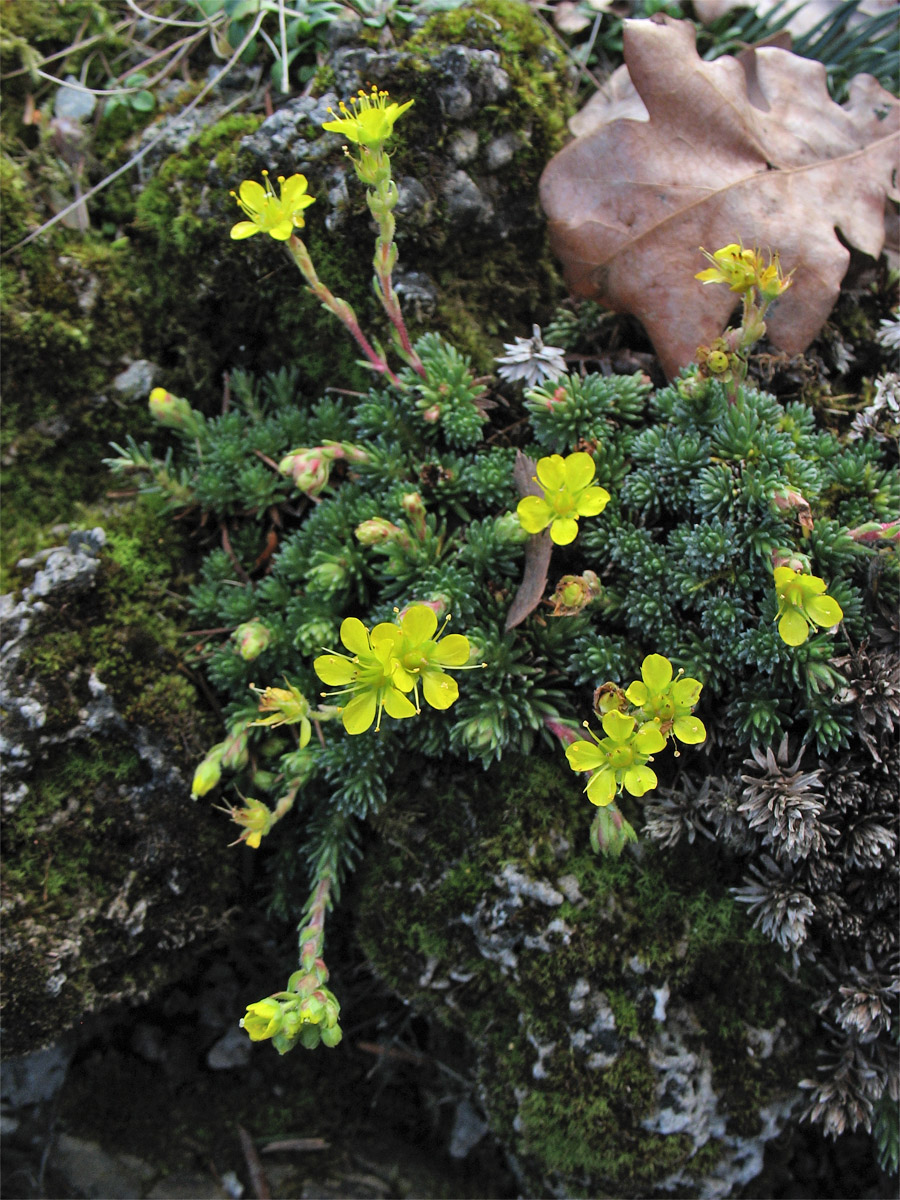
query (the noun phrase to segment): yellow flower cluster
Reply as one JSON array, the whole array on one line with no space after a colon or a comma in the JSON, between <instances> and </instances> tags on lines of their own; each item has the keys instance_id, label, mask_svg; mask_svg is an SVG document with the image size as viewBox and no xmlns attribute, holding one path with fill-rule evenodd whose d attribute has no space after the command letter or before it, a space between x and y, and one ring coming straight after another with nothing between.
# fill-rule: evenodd
<instances>
[{"instance_id":1,"label":"yellow flower cluster","mask_svg":"<svg viewBox=\"0 0 900 1200\"><path fill-rule=\"evenodd\" d=\"M778 254L772 255L766 263L760 250L744 249L739 243L731 243L711 254L701 248L702 252L712 266L694 276L703 283L726 283L732 292L745 295L756 287L764 301L772 301L791 286L792 278L783 276Z\"/></svg>"}]
</instances>

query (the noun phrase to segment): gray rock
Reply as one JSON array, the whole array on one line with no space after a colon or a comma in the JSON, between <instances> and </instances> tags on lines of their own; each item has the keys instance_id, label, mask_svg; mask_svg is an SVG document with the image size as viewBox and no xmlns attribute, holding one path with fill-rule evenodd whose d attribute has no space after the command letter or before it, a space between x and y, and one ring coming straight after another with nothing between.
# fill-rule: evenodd
<instances>
[{"instance_id":1,"label":"gray rock","mask_svg":"<svg viewBox=\"0 0 900 1200\"><path fill-rule=\"evenodd\" d=\"M214 1179L207 1175L178 1174L168 1176L158 1181L147 1194L147 1200L227 1200L232 1194L219 1186Z\"/></svg>"},{"instance_id":2,"label":"gray rock","mask_svg":"<svg viewBox=\"0 0 900 1200\"><path fill-rule=\"evenodd\" d=\"M44 598L59 590L70 592L80 592L92 586L99 564L91 544L76 543L74 548L56 548L48 555L43 568L37 571L33 584L24 590L24 599L29 603L40 597ZM106 538L102 531L93 531L95 539Z\"/></svg>"},{"instance_id":3,"label":"gray rock","mask_svg":"<svg viewBox=\"0 0 900 1200\"><path fill-rule=\"evenodd\" d=\"M253 1050L252 1044L245 1031L235 1024L211 1047L206 1056L206 1063L212 1069L217 1070L241 1068L246 1067L250 1061Z\"/></svg>"},{"instance_id":4,"label":"gray rock","mask_svg":"<svg viewBox=\"0 0 900 1200\"><path fill-rule=\"evenodd\" d=\"M467 173L460 169L451 174L442 187L442 195L446 204L447 217L453 223L458 224L467 223L477 225L486 223L493 214L493 205Z\"/></svg>"},{"instance_id":5,"label":"gray rock","mask_svg":"<svg viewBox=\"0 0 900 1200\"><path fill-rule=\"evenodd\" d=\"M72 1192L92 1200L109 1200L112 1196L118 1200L139 1200L156 1173L154 1167L131 1155L111 1155L97 1143L65 1134L61 1134L53 1145L49 1157L49 1167L68 1181Z\"/></svg>"},{"instance_id":6,"label":"gray rock","mask_svg":"<svg viewBox=\"0 0 900 1200\"><path fill-rule=\"evenodd\" d=\"M425 322L435 311L438 300L438 291L433 281L423 272L409 272L397 271L393 278L394 286L405 312L413 316L416 321Z\"/></svg>"},{"instance_id":7,"label":"gray rock","mask_svg":"<svg viewBox=\"0 0 900 1200\"><path fill-rule=\"evenodd\" d=\"M460 167L468 165L477 157L479 146L479 138L476 130L469 128L459 129L448 142L448 148L451 159Z\"/></svg>"},{"instance_id":8,"label":"gray rock","mask_svg":"<svg viewBox=\"0 0 900 1200\"><path fill-rule=\"evenodd\" d=\"M485 152L486 165L490 171L499 171L511 162L520 144L520 138L518 134L511 132L494 139L488 143Z\"/></svg>"},{"instance_id":9,"label":"gray rock","mask_svg":"<svg viewBox=\"0 0 900 1200\"><path fill-rule=\"evenodd\" d=\"M96 97L81 86L74 86L80 82L70 74L57 92L54 101L54 113L56 117L80 121L85 120L92 115L96 106Z\"/></svg>"},{"instance_id":10,"label":"gray rock","mask_svg":"<svg viewBox=\"0 0 900 1200\"><path fill-rule=\"evenodd\" d=\"M161 367L147 360L137 359L114 378L112 387L126 400L146 399L160 375Z\"/></svg>"},{"instance_id":11,"label":"gray rock","mask_svg":"<svg viewBox=\"0 0 900 1200\"><path fill-rule=\"evenodd\" d=\"M72 1046L64 1040L49 1047L24 1055L5 1058L3 1070L0 1080L0 1094L4 1102L14 1109L52 1099L64 1082L73 1051Z\"/></svg>"},{"instance_id":12,"label":"gray rock","mask_svg":"<svg viewBox=\"0 0 900 1200\"><path fill-rule=\"evenodd\" d=\"M483 1138L489 1129L487 1122L479 1115L468 1098L464 1098L456 1107L449 1145L449 1155L455 1159L464 1159Z\"/></svg>"}]
</instances>

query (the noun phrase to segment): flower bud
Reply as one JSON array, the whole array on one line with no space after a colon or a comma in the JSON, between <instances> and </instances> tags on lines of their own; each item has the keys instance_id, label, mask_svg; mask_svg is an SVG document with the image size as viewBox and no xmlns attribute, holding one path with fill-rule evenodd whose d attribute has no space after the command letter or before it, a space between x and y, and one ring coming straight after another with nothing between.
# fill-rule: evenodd
<instances>
[{"instance_id":1,"label":"flower bud","mask_svg":"<svg viewBox=\"0 0 900 1200\"><path fill-rule=\"evenodd\" d=\"M530 535L522 526L517 514L508 511L495 518L494 525L494 535L500 543L508 545L517 544L523 544L528 541Z\"/></svg>"},{"instance_id":2,"label":"flower bud","mask_svg":"<svg viewBox=\"0 0 900 1200\"><path fill-rule=\"evenodd\" d=\"M787 567L799 574L811 574L811 563L809 557L788 547L780 547L773 551L771 557L773 570L780 567Z\"/></svg>"},{"instance_id":3,"label":"flower bud","mask_svg":"<svg viewBox=\"0 0 900 1200\"><path fill-rule=\"evenodd\" d=\"M401 506L409 518L415 533L419 540L424 540L426 532L426 510L424 502L419 492L405 493L401 498Z\"/></svg>"},{"instance_id":4,"label":"flower bud","mask_svg":"<svg viewBox=\"0 0 900 1200\"><path fill-rule=\"evenodd\" d=\"M426 511L424 503L420 494L416 492L404 494L401 499L401 505L404 511L413 519L420 517L424 517Z\"/></svg>"},{"instance_id":5,"label":"flower bud","mask_svg":"<svg viewBox=\"0 0 900 1200\"><path fill-rule=\"evenodd\" d=\"M307 576L307 586L310 591L323 593L329 595L339 590L346 582L348 578L348 573L345 565L340 561L324 561L311 568Z\"/></svg>"},{"instance_id":6,"label":"flower bud","mask_svg":"<svg viewBox=\"0 0 900 1200\"><path fill-rule=\"evenodd\" d=\"M191 795L195 799L205 795L217 785L221 777L221 762L225 747L225 743L221 743L212 748L205 759L198 766L195 771L192 784Z\"/></svg>"},{"instance_id":7,"label":"flower bud","mask_svg":"<svg viewBox=\"0 0 900 1200\"><path fill-rule=\"evenodd\" d=\"M248 733L245 725L239 723L222 743L223 747L221 758L221 763L224 768L233 771L239 770L247 764L248 758Z\"/></svg>"},{"instance_id":8,"label":"flower bud","mask_svg":"<svg viewBox=\"0 0 900 1200\"><path fill-rule=\"evenodd\" d=\"M281 756L279 760L279 769L287 781L289 787L302 786L315 775L317 768L316 756L306 749L297 749Z\"/></svg>"},{"instance_id":9,"label":"flower bud","mask_svg":"<svg viewBox=\"0 0 900 1200\"><path fill-rule=\"evenodd\" d=\"M276 1000L270 997L247 1006L246 1015L240 1020L240 1027L244 1029L253 1042L271 1038L280 1031L283 1023L283 1013L281 1004Z\"/></svg>"},{"instance_id":10,"label":"flower bud","mask_svg":"<svg viewBox=\"0 0 900 1200\"><path fill-rule=\"evenodd\" d=\"M317 447L309 449L300 449L293 451L283 458L278 467L279 473L291 478L296 488L310 497L316 497L322 492L328 483L332 463L335 457L333 451L326 447Z\"/></svg>"},{"instance_id":11,"label":"flower bud","mask_svg":"<svg viewBox=\"0 0 900 1200\"><path fill-rule=\"evenodd\" d=\"M405 615L414 607L423 607L430 608L439 619L446 613L450 602L448 597L440 595L433 599L426 601L414 601L404 607L398 614L398 620L402 620Z\"/></svg>"},{"instance_id":12,"label":"flower bud","mask_svg":"<svg viewBox=\"0 0 900 1200\"><path fill-rule=\"evenodd\" d=\"M604 807L598 807L590 828L590 843L595 852L615 857L620 856L627 843L637 841L637 836L632 826L622 815L614 803Z\"/></svg>"},{"instance_id":13,"label":"flower bud","mask_svg":"<svg viewBox=\"0 0 900 1200\"><path fill-rule=\"evenodd\" d=\"M581 576L567 575L561 577L551 598L553 606L553 616L575 616L600 596L602 589L598 576L592 571L586 570Z\"/></svg>"},{"instance_id":14,"label":"flower bud","mask_svg":"<svg viewBox=\"0 0 900 1200\"><path fill-rule=\"evenodd\" d=\"M267 626L260 621L255 619L238 626L231 635L236 642L241 657L246 661L253 661L267 648L271 640L271 632Z\"/></svg>"},{"instance_id":15,"label":"flower bud","mask_svg":"<svg viewBox=\"0 0 900 1200\"><path fill-rule=\"evenodd\" d=\"M149 394L149 409L152 417L162 426L182 431L193 435L197 433L202 419L191 407L187 400L175 396L162 387L156 387Z\"/></svg>"},{"instance_id":16,"label":"flower bud","mask_svg":"<svg viewBox=\"0 0 900 1200\"><path fill-rule=\"evenodd\" d=\"M367 463L371 460L369 452L351 443L343 442L324 442L323 449L335 459L343 459L351 463Z\"/></svg>"},{"instance_id":17,"label":"flower bud","mask_svg":"<svg viewBox=\"0 0 900 1200\"><path fill-rule=\"evenodd\" d=\"M422 415L424 420L430 424L435 424L439 421L441 414L441 407L437 404L432 404L423 410Z\"/></svg>"},{"instance_id":18,"label":"flower bud","mask_svg":"<svg viewBox=\"0 0 900 1200\"><path fill-rule=\"evenodd\" d=\"M383 518L377 517L364 521L355 528L355 537L363 546L372 547L399 540L403 538L403 530L391 522Z\"/></svg>"}]
</instances>

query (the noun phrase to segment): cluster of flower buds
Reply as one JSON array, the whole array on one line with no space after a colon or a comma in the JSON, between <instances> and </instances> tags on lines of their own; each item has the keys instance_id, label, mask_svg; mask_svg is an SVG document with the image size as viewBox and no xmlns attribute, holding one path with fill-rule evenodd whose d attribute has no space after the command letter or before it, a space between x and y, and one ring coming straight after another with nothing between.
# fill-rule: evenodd
<instances>
[{"instance_id":1,"label":"cluster of flower buds","mask_svg":"<svg viewBox=\"0 0 900 1200\"><path fill-rule=\"evenodd\" d=\"M294 450L284 457L278 466L279 472L292 480L298 490L313 499L317 498L328 484L331 470L335 461L342 460L352 463L364 463L369 461L369 456L365 450L349 443L337 442L325 442L321 446Z\"/></svg>"},{"instance_id":2,"label":"cluster of flower buds","mask_svg":"<svg viewBox=\"0 0 900 1200\"><path fill-rule=\"evenodd\" d=\"M342 1037L339 1021L340 1005L333 992L322 983L313 982L308 973L298 971L292 975L286 991L277 993L248 1006L240 1025L253 1041L271 1040L278 1053L284 1055L298 1043L311 1050L321 1043L330 1047L338 1045Z\"/></svg>"}]
</instances>

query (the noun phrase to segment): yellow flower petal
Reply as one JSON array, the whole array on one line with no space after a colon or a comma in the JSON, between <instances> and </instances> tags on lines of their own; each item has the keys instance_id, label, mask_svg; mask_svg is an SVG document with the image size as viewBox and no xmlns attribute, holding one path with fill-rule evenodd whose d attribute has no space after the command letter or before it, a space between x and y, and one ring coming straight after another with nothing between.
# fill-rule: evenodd
<instances>
[{"instance_id":1,"label":"yellow flower petal","mask_svg":"<svg viewBox=\"0 0 900 1200\"><path fill-rule=\"evenodd\" d=\"M457 634L450 634L443 638L437 645L436 661L445 666L461 666L467 664L471 651L469 641L465 636Z\"/></svg>"},{"instance_id":2,"label":"yellow flower petal","mask_svg":"<svg viewBox=\"0 0 900 1200\"><path fill-rule=\"evenodd\" d=\"M809 597L804 607L806 615L818 625L824 628L830 628L843 619L843 611L838 603L832 597L821 595Z\"/></svg>"},{"instance_id":3,"label":"yellow flower petal","mask_svg":"<svg viewBox=\"0 0 900 1200\"><path fill-rule=\"evenodd\" d=\"M579 516L590 516L597 515L603 511L610 499L610 495L603 487L598 486L588 488L577 500L577 511Z\"/></svg>"},{"instance_id":4,"label":"yellow flower petal","mask_svg":"<svg viewBox=\"0 0 900 1200\"><path fill-rule=\"evenodd\" d=\"M377 708L375 695L374 691L367 691L356 697L341 710L342 723L348 734L359 734L368 730L374 722Z\"/></svg>"},{"instance_id":5,"label":"yellow flower petal","mask_svg":"<svg viewBox=\"0 0 900 1200\"><path fill-rule=\"evenodd\" d=\"M778 632L784 642L791 646L799 646L806 642L809 634L809 627L807 621L797 609L789 609L781 618L778 624Z\"/></svg>"},{"instance_id":6,"label":"yellow flower petal","mask_svg":"<svg viewBox=\"0 0 900 1200\"><path fill-rule=\"evenodd\" d=\"M589 781L586 788L587 796L591 803L599 807L604 807L613 801L616 793L616 778L614 770L610 767L606 767L594 774Z\"/></svg>"},{"instance_id":7,"label":"yellow flower petal","mask_svg":"<svg viewBox=\"0 0 900 1200\"><path fill-rule=\"evenodd\" d=\"M553 519L550 528L551 540L558 545L567 545L574 541L578 532L578 522L573 518L569 517Z\"/></svg>"},{"instance_id":8,"label":"yellow flower petal","mask_svg":"<svg viewBox=\"0 0 900 1200\"><path fill-rule=\"evenodd\" d=\"M651 768L640 764L631 768L625 772L623 781L625 789L632 795L640 797L656 787L658 782L657 777Z\"/></svg>"},{"instance_id":9,"label":"yellow flower petal","mask_svg":"<svg viewBox=\"0 0 900 1200\"><path fill-rule=\"evenodd\" d=\"M554 491L566 485L566 479L565 460L558 454L544 457L539 460L536 467L536 474L538 482L547 490Z\"/></svg>"},{"instance_id":10,"label":"yellow flower petal","mask_svg":"<svg viewBox=\"0 0 900 1200\"><path fill-rule=\"evenodd\" d=\"M341 686L353 683L358 673L357 666L344 657L333 654L320 655L314 660L313 667L320 680L330 686Z\"/></svg>"},{"instance_id":11,"label":"yellow flower petal","mask_svg":"<svg viewBox=\"0 0 900 1200\"><path fill-rule=\"evenodd\" d=\"M564 477L565 485L570 491L575 492L587 487L595 476L596 468L592 458L587 452L576 452L568 456L564 461Z\"/></svg>"},{"instance_id":12,"label":"yellow flower petal","mask_svg":"<svg viewBox=\"0 0 900 1200\"><path fill-rule=\"evenodd\" d=\"M400 621L401 632L415 643L430 640L433 636L437 628L437 617L433 609L424 605L413 605Z\"/></svg>"},{"instance_id":13,"label":"yellow flower petal","mask_svg":"<svg viewBox=\"0 0 900 1200\"><path fill-rule=\"evenodd\" d=\"M592 771L596 769L606 761L606 757L604 753L596 743L582 739L567 746L565 752L567 759L572 770L577 772Z\"/></svg>"},{"instance_id":14,"label":"yellow flower petal","mask_svg":"<svg viewBox=\"0 0 900 1200\"><path fill-rule=\"evenodd\" d=\"M414 716L417 710L410 700L399 691L393 688L387 688L384 699L384 710L392 717L396 719L402 719Z\"/></svg>"},{"instance_id":15,"label":"yellow flower petal","mask_svg":"<svg viewBox=\"0 0 900 1200\"><path fill-rule=\"evenodd\" d=\"M366 654L370 653L369 637L365 626L362 621L354 617L347 617L342 623L340 629L340 639L343 645L354 654Z\"/></svg>"},{"instance_id":16,"label":"yellow flower petal","mask_svg":"<svg viewBox=\"0 0 900 1200\"><path fill-rule=\"evenodd\" d=\"M443 710L448 708L458 699L459 691L457 681L443 672L439 673L431 671L426 673L423 677L423 688L425 699L430 706L436 709Z\"/></svg>"},{"instance_id":17,"label":"yellow flower petal","mask_svg":"<svg viewBox=\"0 0 900 1200\"><path fill-rule=\"evenodd\" d=\"M527 496L518 502L516 511L522 526L528 533L536 534L544 530L552 519L553 515L545 500L541 497L533 496Z\"/></svg>"},{"instance_id":18,"label":"yellow flower petal","mask_svg":"<svg viewBox=\"0 0 900 1200\"><path fill-rule=\"evenodd\" d=\"M235 224L231 229L230 236L232 240L241 240L249 237L261 231L260 227L252 221L242 221Z\"/></svg>"}]
</instances>

